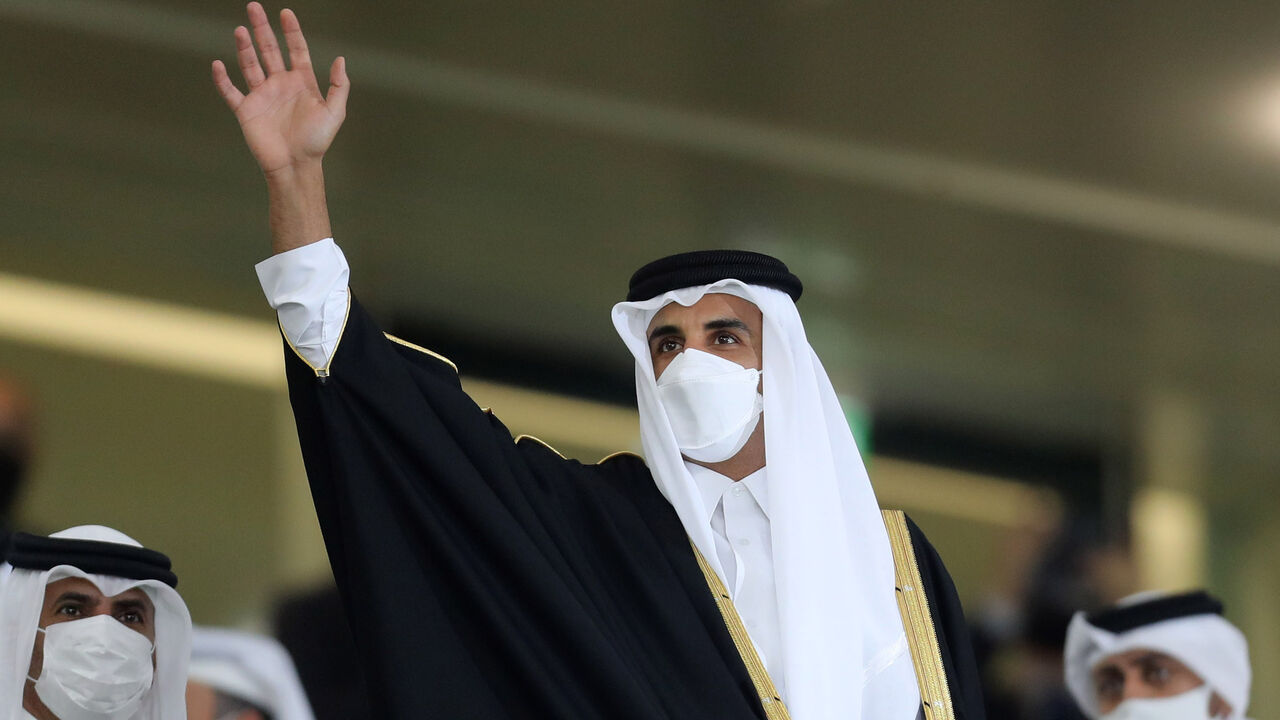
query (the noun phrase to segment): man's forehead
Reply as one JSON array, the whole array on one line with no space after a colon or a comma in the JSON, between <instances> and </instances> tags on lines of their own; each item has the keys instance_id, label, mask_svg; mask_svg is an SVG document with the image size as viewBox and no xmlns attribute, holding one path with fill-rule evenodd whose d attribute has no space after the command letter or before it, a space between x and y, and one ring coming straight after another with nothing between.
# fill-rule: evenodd
<instances>
[{"instance_id":1,"label":"man's forehead","mask_svg":"<svg viewBox=\"0 0 1280 720\"><path fill-rule=\"evenodd\" d=\"M656 312L648 327L650 331L654 328L677 317L688 317L697 318L704 315L729 316L745 320L758 319L763 315L758 307L747 299L729 293L708 293L693 304L687 307L673 301L664 306Z\"/></svg>"},{"instance_id":2,"label":"man's forehead","mask_svg":"<svg viewBox=\"0 0 1280 720\"><path fill-rule=\"evenodd\" d=\"M1182 665L1178 659L1164 652L1148 648L1137 648L1109 655L1103 658L1094 665L1094 672L1110 667L1126 667L1152 661L1171 661Z\"/></svg>"},{"instance_id":3,"label":"man's forehead","mask_svg":"<svg viewBox=\"0 0 1280 720\"><path fill-rule=\"evenodd\" d=\"M77 577L67 577L46 584L45 600L53 600L67 593L75 593L89 596L95 598L105 598L109 600L141 600L150 605L150 598L143 589L136 587L129 588L113 596L108 596L93 582L87 578Z\"/></svg>"}]
</instances>

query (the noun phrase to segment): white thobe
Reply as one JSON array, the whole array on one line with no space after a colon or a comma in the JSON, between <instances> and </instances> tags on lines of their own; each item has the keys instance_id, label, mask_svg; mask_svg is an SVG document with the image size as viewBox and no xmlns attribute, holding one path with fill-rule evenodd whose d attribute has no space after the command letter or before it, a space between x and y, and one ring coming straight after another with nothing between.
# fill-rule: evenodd
<instances>
[{"instance_id":1,"label":"white thobe","mask_svg":"<svg viewBox=\"0 0 1280 720\"><path fill-rule=\"evenodd\" d=\"M724 570L724 580L745 627L780 696L785 697L781 641L769 518L766 467L736 482L703 466L685 462L699 489L711 528L720 565Z\"/></svg>"}]
</instances>

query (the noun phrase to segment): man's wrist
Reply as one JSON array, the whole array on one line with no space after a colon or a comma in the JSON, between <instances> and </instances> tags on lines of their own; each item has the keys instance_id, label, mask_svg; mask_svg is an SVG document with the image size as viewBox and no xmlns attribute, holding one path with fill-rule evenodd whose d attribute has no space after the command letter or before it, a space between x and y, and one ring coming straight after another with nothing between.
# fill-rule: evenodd
<instances>
[{"instance_id":1,"label":"man's wrist","mask_svg":"<svg viewBox=\"0 0 1280 720\"><path fill-rule=\"evenodd\" d=\"M329 220L321 160L312 161L291 165L281 169L264 173L268 187L273 245L273 253L279 253L316 242L332 235Z\"/></svg>"},{"instance_id":2,"label":"man's wrist","mask_svg":"<svg viewBox=\"0 0 1280 720\"><path fill-rule=\"evenodd\" d=\"M276 169L263 171L269 187L288 187L300 183L305 183L322 177L322 157L313 158L300 160L283 165Z\"/></svg>"}]
</instances>

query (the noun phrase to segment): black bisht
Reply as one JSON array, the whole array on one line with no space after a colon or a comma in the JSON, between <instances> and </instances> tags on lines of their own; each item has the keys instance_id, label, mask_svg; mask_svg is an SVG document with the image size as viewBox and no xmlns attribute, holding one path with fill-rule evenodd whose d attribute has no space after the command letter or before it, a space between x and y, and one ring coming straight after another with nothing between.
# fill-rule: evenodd
<instances>
[{"instance_id":1,"label":"black bisht","mask_svg":"<svg viewBox=\"0 0 1280 720\"><path fill-rule=\"evenodd\" d=\"M581 465L532 439L515 442L498 418L476 406L462 390L454 367L436 355L387 339L354 299L342 339L327 372L317 373L287 348L287 372L302 450L325 543L364 667L375 716L400 720L490 718L636 720L765 718L762 706L711 596L678 516L658 491L641 458L621 454L596 465ZM932 549L913 526L913 537L935 614L960 718L983 718L968 642L953 586Z\"/></svg>"}]
</instances>

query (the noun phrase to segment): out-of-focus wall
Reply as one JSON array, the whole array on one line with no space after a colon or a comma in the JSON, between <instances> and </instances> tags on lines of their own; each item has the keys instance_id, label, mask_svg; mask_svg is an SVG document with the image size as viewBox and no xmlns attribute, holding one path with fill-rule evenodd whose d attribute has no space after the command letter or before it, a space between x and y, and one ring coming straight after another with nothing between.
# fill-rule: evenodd
<instances>
[{"instance_id":1,"label":"out-of-focus wall","mask_svg":"<svg viewBox=\"0 0 1280 720\"><path fill-rule=\"evenodd\" d=\"M0 357L6 369L22 380L37 398L39 421L36 463L19 506L19 528L46 533L80 523L110 525L171 556L180 579L179 588L198 622L235 624L260 617L281 578L289 578L279 524L285 520L279 424L284 417L279 394L188 375L0 341ZM288 522L315 524L314 515L288 518Z\"/></svg>"}]
</instances>

